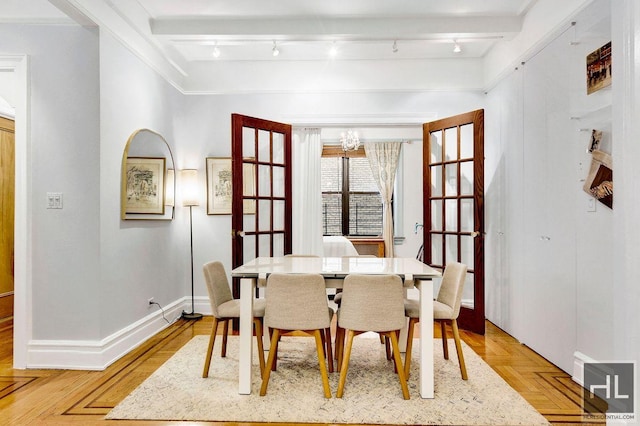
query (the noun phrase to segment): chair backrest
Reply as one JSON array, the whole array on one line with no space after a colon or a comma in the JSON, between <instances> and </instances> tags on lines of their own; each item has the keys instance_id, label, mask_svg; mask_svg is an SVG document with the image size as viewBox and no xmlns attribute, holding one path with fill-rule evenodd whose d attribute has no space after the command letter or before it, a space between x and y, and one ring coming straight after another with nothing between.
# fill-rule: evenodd
<instances>
[{"instance_id":1,"label":"chair backrest","mask_svg":"<svg viewBox=\"0 0 640 426\"><path fill-rule=\"evenodd\" d=\"M204 274L212 310L212 314L216 317L220 318L218 311L218 306L228 301L233 299L227 276L223 265L220 261L207 262L203 267Z\"/></svg>"},{"instance_id":2,"label":"chair backrest","mask_svg":"<svg viewBox=\"0 0 640 426\"><path fill-rule=\"evenodd\" d=\"M321 274L284 274L274 273L268 277L266 289L266 302L264 322L266 326L286 330L307 330L324 329L330 326L330 319L324 279Z\"/></svg>"},{"instance_id":3,"label":"chair backrest","mask_svg":"<svg viewBox=\"0 0 640 426\"><path fill-rule=\"evenodd\" d=\"M453 316L451 319L457 319L459 314L463 289L467 271L467 266L463 264L455 262L453 262L446 265L443 275L442 282L436 300L452 308Z\"/></svg>"},{"instance_id":4,"label":"chair backrest","mask_svg":"<svg viewBox=\"0 0 640 426\"><path fill-rule=\"evenodd\" d=\"M405 323L404 294L402 280L396 275L367 275L351 274L344 278L342 297L338 320L340 327L358 331L388 331L401 329Z\"/></svg>"}]
</instances>

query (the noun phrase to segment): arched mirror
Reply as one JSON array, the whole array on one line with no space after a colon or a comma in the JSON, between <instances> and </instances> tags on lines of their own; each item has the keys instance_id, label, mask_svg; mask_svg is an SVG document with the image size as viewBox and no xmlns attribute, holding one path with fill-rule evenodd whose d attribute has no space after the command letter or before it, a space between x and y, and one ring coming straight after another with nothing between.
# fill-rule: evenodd
<instances>
[{"instance_id":1,"label":"arched mirror","mask_svg":"<svg viewBox=\"0 0 640 426\"><path fill-rule=\"evenodd\" d=\"M175 170L172 152L166 140L158 133L148 129L140 129L133 132L127 141L122 160L121 185L121 220L172 220L174 216Z\"/></svg>"}]
</instances>

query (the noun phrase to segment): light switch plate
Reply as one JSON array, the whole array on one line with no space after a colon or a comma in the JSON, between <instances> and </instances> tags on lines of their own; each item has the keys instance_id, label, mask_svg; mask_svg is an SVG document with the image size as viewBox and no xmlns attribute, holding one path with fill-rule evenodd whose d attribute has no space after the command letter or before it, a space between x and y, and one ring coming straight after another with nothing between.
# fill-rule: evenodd
<instances>
[{"instance_id":1,"label":"light switch plate","mask_svg":"<svg viewBox=\"0 0 640 426\"><path fill-rule=\"evenodd\" d=\"M47 192L47 209L62 209L63 207L63 194L59 192Z\"/></svg>"}]
</instances>

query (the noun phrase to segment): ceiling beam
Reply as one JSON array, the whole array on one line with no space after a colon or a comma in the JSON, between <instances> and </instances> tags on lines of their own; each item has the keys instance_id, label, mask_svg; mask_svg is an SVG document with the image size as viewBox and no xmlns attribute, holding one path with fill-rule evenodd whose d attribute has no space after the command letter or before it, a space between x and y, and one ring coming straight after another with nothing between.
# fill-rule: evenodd
<instances>
[{"instance_id":1,"label":"ceiling beam","mask_svg":"<svg viewBox=\"0 0 640 426\"><path fill-rule=\"evenodd\" d=\"M345 40L432 39L458 37L500 36L508 39L517 34L522 28L522 19L518 17L427 17L395 18L290 18L195 18L160 18L151 20L151 34L159 36L169 36L175 40L182 38L205 38L223 40Z\"/></svg>"}]
</instances>

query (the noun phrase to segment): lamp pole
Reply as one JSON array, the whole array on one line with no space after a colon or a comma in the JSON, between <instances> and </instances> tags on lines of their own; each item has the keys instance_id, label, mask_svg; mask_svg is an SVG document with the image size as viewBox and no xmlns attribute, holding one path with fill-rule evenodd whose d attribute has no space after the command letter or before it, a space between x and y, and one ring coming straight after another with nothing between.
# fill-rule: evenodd
<instances>
[{"instance_id":1,"label":"lamp pole","mask_svg":"<svg viewBox=\"0 0 640 426\"><path fill-rule=\"evenodd\" d=\"M194 301L194 280L193 257L193 244L192 221L192 205L189 205L190 213L190 237L191 271L191 304L192 308L191 313L187 313L183 311L182 317L189 320L196 320L202 318L202 314L195 312Z\"/></svg>"},{"instance_id":2,"label":"lamp pole","mask_svg":"<svg viewBox=\"0 0 640 426\"><path fill-rule=\"evenodd\" d=\"M189 207L190 237L190 249L191 271L191 312L189 313L182 311L182 318L189 320L197 320L202 318L202 314L195 312L194 292L193 241L193 230L192 207L199 205L197 194L197 170L193 169L186 169L181 171L181 175L184 193L183 196L183 205Z\"/></svg>"}]
</instances>

